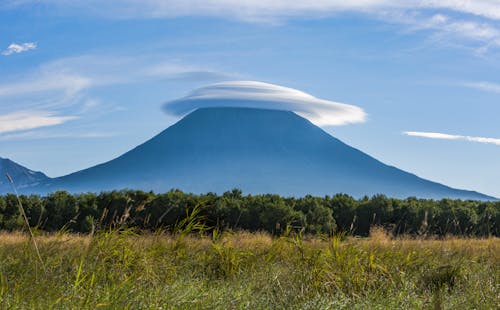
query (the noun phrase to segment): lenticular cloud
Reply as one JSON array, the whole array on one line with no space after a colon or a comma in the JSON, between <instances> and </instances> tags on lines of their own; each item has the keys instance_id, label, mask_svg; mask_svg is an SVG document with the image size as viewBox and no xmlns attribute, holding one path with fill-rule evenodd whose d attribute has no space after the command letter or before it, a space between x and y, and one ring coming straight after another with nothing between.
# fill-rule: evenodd
<instances>
[{"instance_id":1,"label":"lenticular cloud","mask_svg":"<svg viewBox=\"0 0 500 310\"><path fill-rule=\"evenodd\" d=\"M366 113L359 107L317 98L304 92L294 89L267 83L252 81L230 81L211 85L197 89L185 97L165 104L164 109L167 113L182 116L198 108L213 107L239 107L256 108L292 111L308 119L316 125L325 126L333 126L364 122L366 118Z\"/></svg>"}]
</instances>

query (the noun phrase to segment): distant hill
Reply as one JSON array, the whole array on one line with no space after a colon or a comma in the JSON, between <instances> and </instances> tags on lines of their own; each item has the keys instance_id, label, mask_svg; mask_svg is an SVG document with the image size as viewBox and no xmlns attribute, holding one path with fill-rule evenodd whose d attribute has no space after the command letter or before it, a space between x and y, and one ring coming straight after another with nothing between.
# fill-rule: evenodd
<instances>
[{"instance_id":1,"label":"distant hill","mask_svg":"<svg viewBox=\"0 0 500 310\"><path fill-rule=\"evenodd\" d=\"M18 164L9 159L3 158L0 157L0 194L12 192L12 186L6 178L6 174L9 174L14 181L17 188L21 190L25 189L26 187L39 185L38 184L43 181L47 181L49 178L44 174L40 172L33 171Z\"/></svg>"},{"instance_id":2,"label":"distant hill","mask_svg":"<svg viewBox=\"0 0 500 310\"><path fill-rule=\"evenodd\" d=\"M341 192L357 197L381 193L391 197L404 198L410 196L426 198L452 198L488 200L493 198L476 192L454 189L444 185L426 180L381 162L333 137L307 120L292 112L286 111L245 108L222 107L197 109L150 140L117 158L102 164L58 178L45 180L41 185L25 190L43 193L60 189L76 192L99 191L125 188L161 192L174 188L196 193L215 192L220 193L237 187L249 194L274 193L288 196L319 195L330 195Z\"/></svg>"}]
</instances>

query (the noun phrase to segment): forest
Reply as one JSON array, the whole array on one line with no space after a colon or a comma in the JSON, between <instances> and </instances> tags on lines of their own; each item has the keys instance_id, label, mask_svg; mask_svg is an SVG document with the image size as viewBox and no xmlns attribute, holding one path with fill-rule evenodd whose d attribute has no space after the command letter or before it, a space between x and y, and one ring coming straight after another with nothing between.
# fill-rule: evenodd
<instances>
[{"instance_id":1,"label":"forest","mask_svg":"<svg viewBox=\"0 0 500 310\"><path fill-rule=\"evenodd\" d=\"M63 230L78 233L87 233L94 229L123 228L136 228L140 230L173 230L182 220L196 212L197 219L208 229L258 231L264 231L278 236L289 229L310 234L324 234L341 233L357 236L367 236L372 226L382 227L394 235L475 236L500 236L500 202L468 201L445 199L439 200L419 199L412 197L402 200L379 195L357 199L345 194L322 197L305 196L300 198L286 197L275 195L243 195L240 190L235 189L220 195L210 193L199 195L184 193L176 189L159 195L150 192L127 190L99 193L71 194L64 191L55 192L45 196L32 195L28 196L8 194L0 197L0 229L10 231L23 229L24 224L19 207L19 201L25 211L31 227L50 232Z\"/></svg>"},{"instance_id":2,"label":"forest","mask_svg":"<svg viewBox=\"0 0 500 310\"><path fill-rule=\"evenodd\" d=\"M175 190L160 194L150 192L127 190L98 193L73 194L63 191L55 192L45 196L8 194L0 197L0 230L13 231L23 229L24 225L19 206L19 201L26 213L30 226L42 231L52 232L60 230L77 233L87 233L93 230L100 230L122 228L134 228L140 231L173 230L184 219L196 213L197 220L201 222L208 231L216 228L221 231L227 230L262 231L276 235L280 235L289 230L299 231L309 234L321 234L328 235L341 233L354 236L367 236L372 226L381 227L395 235L442 236L449 235L483 237L500 235L500 202L468 201L446 199L438 200L419 199L412 197L401 200L379 195L357 199L345 194L322 197L305 196L300 198L284 197L276 195L243 195L240 190L235 189L220 195L210 193L199 195L185 193Z\"/></svg>"}]
</instances>

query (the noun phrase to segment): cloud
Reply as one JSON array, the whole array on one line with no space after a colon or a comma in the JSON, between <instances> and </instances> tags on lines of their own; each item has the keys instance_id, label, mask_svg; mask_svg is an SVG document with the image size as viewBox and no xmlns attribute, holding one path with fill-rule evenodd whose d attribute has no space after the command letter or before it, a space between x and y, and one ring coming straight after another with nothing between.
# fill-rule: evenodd
<instances>
[{"instance_id":1,"label":"cloud","mask_svg":"<svg viewBox=\"0 0 500 310\"><path fill-rule=\"evenodd\" d=\"M184 64L161 57L150 56L146 57L108 56L85 55L81 56L65 58L43 64L37 69L16 80L9 79L4 81L0 78L0 97L18 97L22 95L34 95L46 93L56 93L73 97L85 90L103 86L123 84L130 84L166 78L181 79L206 80L221 79L224 75L202 66Z\"/></svg>"},{"instance_id":2,"label":"cloud","mask_svg":"<svg viewBox=\"0 0 500 310\"><path fill-rule=\"evenodd\" d=\"M427 132L404 131L403 134L409 136L421 137L434 139L455 140L462 140L472 142L484 143L489 144L500 145L500 139L496 138L479 137L459 135L443 134L445 133Z\"/></svg>"},{"instance_id":3,"label":"cloud","mask_svg":"<svg viewBox=\"0 0 500 310\"><path fill-rule=\"evenodd\" d=\"M55 133L44 133L40 128L64 123L78 118L80 125L124 109L123 102L116 102L115 98L109 98L108 92L101 90L109 87L127 85L125 92L133 91L134 87L141 88L145 85L154 84L165 80L174 81L193 81L197 83L201 81L219 81L228 77L208 67L194 64L186 64L178 60L172 60L169 56L148 54L144 56L130 56L86 55L63 58L44 63L29 72L13 75L0 75L0 135L3 140L25 137L32 139L59 137L67 132L58 132L59 128L54 129ZM89 136L79 133L71 136L84 138ZM69 126L66 130L76 130Z\"/></svg>"},{"instance_id":4,"label":"cloud","mask_svg":"<svg viewBox=\"0 0 500 310\"><path fill-rule=\"evenodd\" d=\"M71 1L63 0L46 0L42 2L35 0L7 0L7 6L31 5L37 3L46 7L56 7L69 14L79 14L83 12L94 15L99 15L114 18L166 18L180 16L191 16L195 15L208 16L231 17L247 20L256 21L283 17L317 15L322 16L346 11L363 12L378 12L390 10L448 10L464 14L468 14L495 20L500 20L500 6L497 0L361 0L354 1L338 0L298 0L294 1L284 0L269 1L265 0L244 0L240 1L224 0L192 0L188 1L166 0L75 0Z\"/></svg>"},{"instance_id":5,"label":"cloud","mask_svg":"<svg viewBox=\"0 0 500 310\"><path fill-rule=\"evenodd\" d=\"M56 115L52 112L46 111L18 111L8 114L0 115L0 134L11 132L27 130L43 127L58 125L77 118L78 117L72 116L60 116Z\"/></svg>"},{"instance_id":6,"label":"cloud","mask_svg":"<svg viewBox=\"0 0 500 310\"><path fill-rule=\"evenodd\" d=\"M205 16L239 20L254 23L281 24L292 18L306 18L310 19L323 18L346 12L360 14L389 23L398 23L416 30L431 30L439 36L434 42L464 39L480 42L482 46L474 47L475 53L484 54L491 48L500 46L500 38L498 21L500 21L500 3L496 0L358 0L354 1L338 0L299 0L295 1L283 0L245 0L241 1L223 0L192 0L188 1L168 0L75 0L71 1L61 0L46 0L42 2L34 0L9 0L4 7L10 8L22 5L31 5L36 4L51 9L56 7L58 13L73 15L85 14L115 19L149 19L172 18L183 16Z\"/></svg>"},{"instance_id":7,"label":"cloud","mask_svg":"<svg viewBox=\"0 0 500 310\"><path fill-rule=\"evenodd\" d=\"M140 85L166 79L187 81L214 81L221 80L224 76L205 66L183 64L179 61L174 61L164 56L123 56L83 55L75 57L63 58L45 63L33 70L22 75L10 76L0 76L0 115L4 114L13 117L17 115L25 115L24 111L54 111L51 115L42 114L33 124L66 120L62 117L69 115L84 118L88 116L94 117L98 114L108 114L120 109L115 103L101 98L100 88L118 85ZM30 129L19 125L26 122L18 121L8 122L6 118L0 125L6 128L20 128L19 130Z\"/></svg>"},{"instance_id":8,"label":"cloud","mask_svg":"<svg viewBox=\"0 0 500 310\"><path fill-rule=\"evenodd\" d=\"M93 82L90 77L87 77L76 73L52 71L51 72L43 71L33 73L24 78L16 81L0 84L0 97L15 97L21 95L30 95L34 94L54 91L63 93L69 95L75 94L86 88L90 87Z\"/></svg>"},{"instance_id":9,"label":"cloud","mask_svg":"<svg viewBox=\"0 0 500 310\"><path fill-rule=\"evenodd\" d=\"M496 93L500 93L500 84L483 81L479 82L474 82L464 83L463 85L467 87L483 91L493 92Z\"/></svg>"},{"instance_id":10,"label":"cloud","mask_svg":"<svg viewBox=\"0 0 500 310\"><path fill-rule=\"evenodd\" d=\"M45 131L39 131L34 130L30 131L26 131L3 134L0 134L0 141L8 141L13 140L17 141L22 140L50 139L69 138L107 138L119 136L119 134L115 132L109 132L91 131L79 132L67 131L63 132Z\"/></svg>"},{"instance_id":11,"label":"cloud","mask_svg":"<svg viewBox=\"0 0 500 310\"><path fill-rule=\"evenodd\" d=\"M488 18L496 20L500 20L500 3L496 0L425 0L421 1L409 1L415 3L420 3L423 7L441 9L447 9L463 13L471 14Z\"/></svg>"},{"instance_id":12,"label":"cloud","mask_svg":"<svg viewBox=\"0 0 500 310\"><path fill-rule=\"evenodd\" d=\"M418 13L410 14L398 14L394 15L388 19L394 22L400 23L408 26L410 31L422 31L429 30L434 32L431 38L434 38L434 43L438 44L444 42L459 42L478 43L481 45L475 48L476 54L484 54L490 48L500 46L500 29L496 26L486 22L482 22L460 18L453 18L447 15L440 13L428 16Z\"/></svg>"},{"instance_id":13,"label":"cloud","mask_svg":"<svg viewBox=\"0 0 500 310\"><path fill-rule=\"evenodd\" d=\"M351 123L358 123L366 121L366 113L359 107L317 98L299 90L257 81L232 81L228 82L218 83L197 89L185 97L165 104L164 109L167 113L179 116L184 115L198 108L211 107L246 107L293 111L314 123L321 126L336 125L343 125Z\"/></svg>"},{"instance_id":14,"label":"cloud","mask_svg":"<svg viewBox=\"0 0 500 310\"><path fill-rule=\"evenodd\" d=\"M14 54L22 53L27 51L36 49L37 47L36 43L31 42L27 42L27 43L18 44L14 43L10 44L2 53L2 55L7 56Z\"/></svg>"}]
</instances>

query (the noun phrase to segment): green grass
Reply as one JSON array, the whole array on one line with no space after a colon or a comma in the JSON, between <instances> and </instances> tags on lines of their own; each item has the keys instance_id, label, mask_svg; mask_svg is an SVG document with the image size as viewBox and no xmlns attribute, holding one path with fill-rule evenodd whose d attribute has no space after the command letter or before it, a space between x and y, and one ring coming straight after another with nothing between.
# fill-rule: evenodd
<instances>
[{"instance_id":1,"label":"green grass","mask_svg":"<svg viewBox=\"0 0 500 310\"><path fill-rule=\"evenodd\" d=\"M0 309L284 309L498 309L500 305L500 240L496 238L476 239L420 240L407 238L391 239L382 230L373 230L370 238L335 237L325 238L295 235L275 237L262 233L215 233L210 236L181 233L173 235L163 233L139 235L130 230L101 233L90 236L65 234L41 235L36 237L46 274L28 236L20 233L0 233Z\"/></svg>"}]
</instances>

